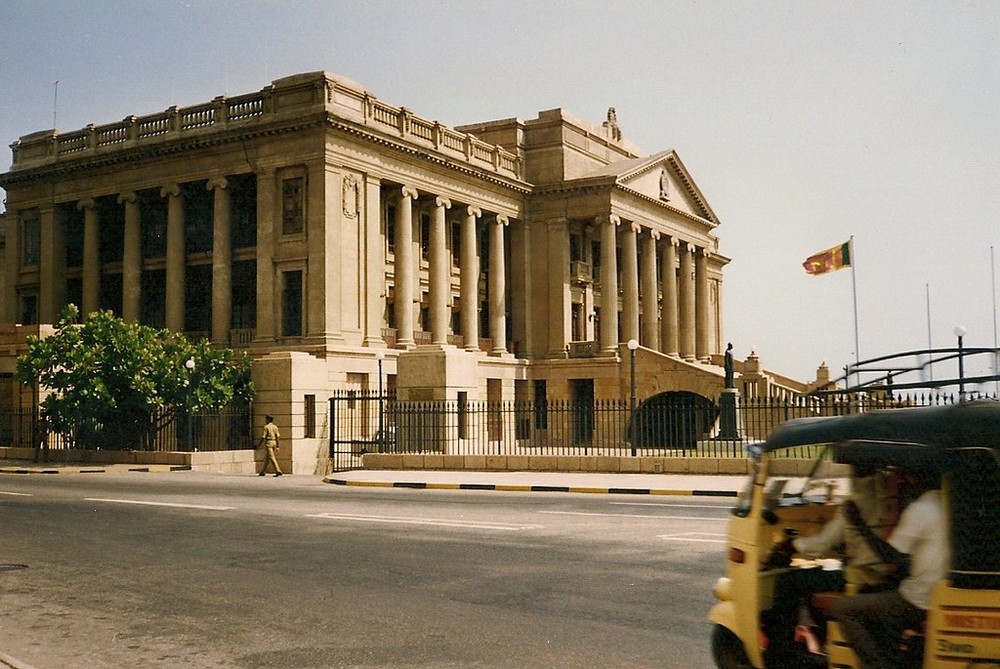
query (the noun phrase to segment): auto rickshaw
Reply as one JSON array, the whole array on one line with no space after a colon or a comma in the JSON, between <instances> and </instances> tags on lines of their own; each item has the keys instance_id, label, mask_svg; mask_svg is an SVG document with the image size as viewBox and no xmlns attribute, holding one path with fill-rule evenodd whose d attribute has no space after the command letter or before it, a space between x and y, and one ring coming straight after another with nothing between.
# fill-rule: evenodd
<instances>
[{"instance_id":1,"label":"auto rickshaw","mask_svg":"<svg viewBox=\"0 0 1000 669\"><path fill-rule=\"evenodd\" d=\"M718 601L711 610L713 659L720 669L822 666L844 669L859 667L858 660L833 619L825 618L825 646L811 654L804 645L798 660L771 657L768 617L781 595L782 575L796 569L843 569L843 590L812 594L806 604L810 611L820 611L837 597L852 597L866 587L860 565L853 564L850 549L842 558L806 559L791 555L791 562L774 560L791 535L808 536L821 530L851 493L852 477L862 469L877 473L879 481L871 526L885 539L901 511L900 473L912 467L933 467L940 475L952 554L950 573L933 588L924 628L906 630L900 639L886 639L885 643L899 644L902 666L929 669L1000 669L1000 401L981 400L951 405L883 410L832 417L812 417L790 420L776 428L764 442L750 445L751 472L729 520L726 573L713 588ZM848 547L857 539L848 526L845 541Z\"/></svg>"}]
</instances>

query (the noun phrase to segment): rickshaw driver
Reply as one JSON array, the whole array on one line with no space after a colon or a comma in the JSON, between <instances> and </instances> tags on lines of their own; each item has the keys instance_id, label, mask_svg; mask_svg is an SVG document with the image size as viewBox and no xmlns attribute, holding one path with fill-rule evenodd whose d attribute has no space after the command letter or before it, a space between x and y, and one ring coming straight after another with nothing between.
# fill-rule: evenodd
<instances>
[{"instance_id":1,"label":"rickshaw driver","mask_svg":"<svg viewBox=\"0 0 1000 669\"><path fill-rule=\"evenodd\" d=\"M820 652L821 642L810 627L810 623L824 629L823 621L803 620L800 609L813 593L844 590L847 582L844 569L794 569L780 575L775 586L775 598L767 628L772 656L792 652L796 639L802 637L813 652ZM820 557L830 554L836 547L846 544L846 554L852 573L852 581L864 587L878 586L885 583L885 565L867 541L853 533L846 533L849 524L843 504L831 519L815 534L791 538L775 550L786 554L790 560L792 554ZM870 522L877 518L878 488L884 484L882 472L856 465L851 484L851 498L860 510L863 517Z\"/></svg>"},{"instance_id":2,"label":"rickshaw driver","mask_svg":"<svg viewBox=\"0 0 1000 669\"><path fill-rule=\"evenodd\" d=\"M903 510L899 522L888 541L881 540L864 521L856 504L849 500L844 507L848 520L886 563L897 565L901 579L898 589L862 594L837 599L831 611L846 638L854 649L863 669L889 669L897 664L898 640L905 628L920 624L925 619L932 587L947 575L951 557L947 523L940 487L940 475L934 471L903 473L907 481L923 491L918 498Z\"/></svg>"}]
</instances>

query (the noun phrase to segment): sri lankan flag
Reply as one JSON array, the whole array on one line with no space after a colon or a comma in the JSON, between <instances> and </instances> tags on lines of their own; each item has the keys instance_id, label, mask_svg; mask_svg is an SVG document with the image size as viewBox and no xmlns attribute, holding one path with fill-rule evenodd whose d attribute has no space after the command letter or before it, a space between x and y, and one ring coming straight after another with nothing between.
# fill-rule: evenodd
<instances>
[{"instance_id":1,"label":"sri lankan flag","mask_svg":"<svg viewBox=\"0 0 1000 669\"><path fill-rule=\"evenodd\" d=\"M803 266L808 274L813 275L821 275L851 266L851 242L849 241L842 244L812 255L803 262Z\"/></svg>"}]
</instances>

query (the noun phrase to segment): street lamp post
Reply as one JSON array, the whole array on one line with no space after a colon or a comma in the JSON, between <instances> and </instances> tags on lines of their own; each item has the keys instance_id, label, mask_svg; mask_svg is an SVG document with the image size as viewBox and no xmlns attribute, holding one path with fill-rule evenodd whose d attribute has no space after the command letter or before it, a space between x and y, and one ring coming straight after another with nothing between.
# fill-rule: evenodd
<instances>
[{"instance_id":1,"label":"street lamp post","mask_svg":"<svg viewBox=\"0 0 1000 669\"><path fill-rule=\"evenodd\" d=\"M378 369L378 422L377 435L379 452L385 452L385 440L384 427L383 408L385 399L383 392L383 362L385 355L384 350L376 350L376 357Z\"/></svg>"},{"instance_id":2,"label":"street lamp post","mask_svg":"<svg viewBox=\"0 0 1000 669\"><path fill-rule=\"evenodd\" d=\"M194 450L193 446L192 425L192 415L190 401L186 412L187 434L187 450L190 452ZM189 392L189 401L191 392L190 383L190 375L195 367L195 362L192 356L183 364L188 371L189 377L187 381Z\"/></svg>"},{"instance_id":3,"label":"street lamp post","mask_svg":"<svg viewBox=\"0 0 1000 669\"><path fill-rule=\"evenodd\" d=\"M629 432L629 441L631 445L631 454L634 456L638 453L634 437L635 429L636 389L636 367L635 358L639 343L636 339L630 339L627 343L627 347L630 352L630 395Z\"/></svg>"},{"instance_id":4,"label":"street lamp post","mask_svg":"<svg viewBox=\"0 0 1000 669\"><path fill-rule=\"evenodd\" d=\"M964 358L963 339L967 329L961 325L957 325L954 329L954 333L957 337L958 349L959 392L959 402L964 402L966 396L964 384Z\"/></svg>"}]
</instances>

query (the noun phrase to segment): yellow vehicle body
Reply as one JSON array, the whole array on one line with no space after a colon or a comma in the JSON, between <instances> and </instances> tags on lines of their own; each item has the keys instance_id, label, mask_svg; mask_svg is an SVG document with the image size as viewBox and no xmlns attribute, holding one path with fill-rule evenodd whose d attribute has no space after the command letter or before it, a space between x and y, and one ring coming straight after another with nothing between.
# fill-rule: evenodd
<instances>
[{"instance_id":1,"label":"yellow vehicle body","mask_svg":"<svg viewBox=\"0 0 1000 669\"><path fill-rule=\"evenodd\" d=\"M933 588L924 628L897 642L911 648L904 658L906 669L1000 669L1000 402L982 401L960 405L870 412L870 414L790 421L753 450L752 472L729 521L726 572L713 589L718 601L707 614L713 624L712 655L719 669L797 669L805 664L777 663L768 655L768 636L762 621L774 603L781 576L797 567L768 564L775 548L793 531L807 537L822 528L848 496L853 468L862 464L887 472L904 469L913 458L932 459L941 469L953 555L951 572ZM833 620L826 627L825 663L830 668L853 669L861 666ZM891 486L879 487L877 521L887 533L900 508ZM827 594L831 597L853 597L865 579L851 563L849 536L844 590ZM823 657L812 655L808 666L822 666ZM819 567L800 560L798 566Z\"/></svg>"}]
</instances>

